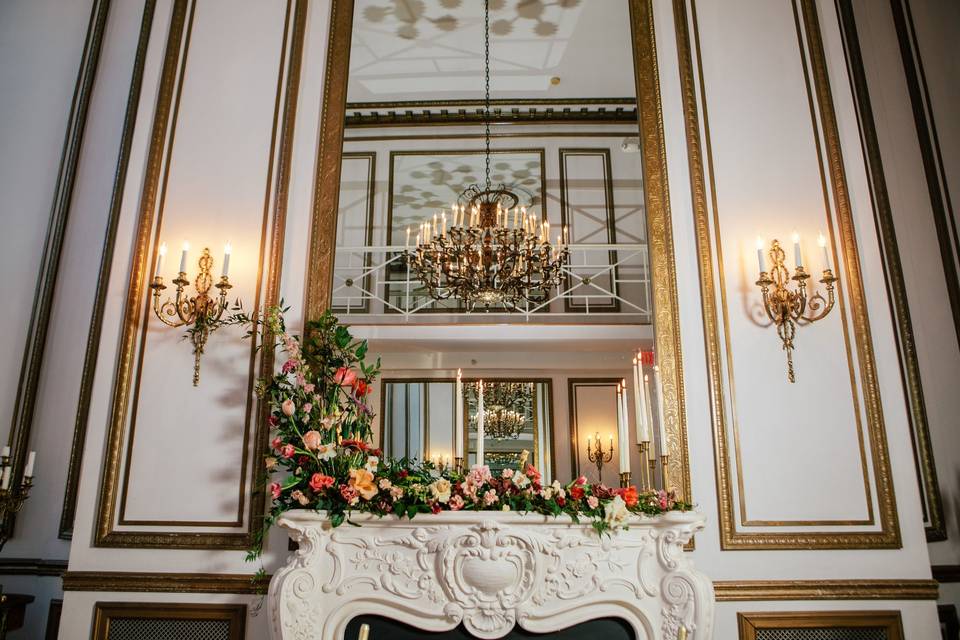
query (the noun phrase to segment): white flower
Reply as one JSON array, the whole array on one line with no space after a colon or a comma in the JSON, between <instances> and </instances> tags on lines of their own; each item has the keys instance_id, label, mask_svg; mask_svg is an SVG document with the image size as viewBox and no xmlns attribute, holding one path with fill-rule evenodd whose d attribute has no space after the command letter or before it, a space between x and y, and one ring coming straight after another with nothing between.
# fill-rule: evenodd
<instances>
[{"instance_id":1,"label":"white flower","mask_svg":"<svg viewBox=\"0 0 960 640\"><path fill-rule=\"evenodd\" d=\"M332 442L327 444L322 444L318 445L317 452L317 458L320 460L328 460L333 458L337 456L336 450L336 446Z\"/></svg>"},{"instance_id":2,"label":"white flower","mask_svg":"<svg viewBox=\"0 0 960 640\"><path fill-rule=\"evenodd\" d=\"M451 496L451 482L443 477L431 483L428 487L434 499L441 503L447 503Z\"/></svg>"},{"instance_id":3,"label":"white flower","mask_svg":"<svg viewBox=\"0 0 960 640\"><path fill-rule=\"evenodd\" d=\"M618 494L604 507L605 515L605 522L612 528L622 527L629 515L626 504Z\"/></svg>"},{"instance_id":4,"label":"white flower","mask_svg":"<svg viewBox=\"0 0 960 640\"><path fill-rule=\"evenodd\" d=\"M515 473L512 478L513 483L519 488L522 489L526 487L530 484L530 480L525 474L521 473Z\"/></svg>"},{"instance_id":5,"label":"white flower","mask_svg":"<svg viewBox=\"0 0 960 640\"><path fill-rule=\"evenodd\" d=\"M368 456L365 466L366 470L370 471L372 473L376 473L378 467L379 461L379 457L375 456Z\"/></svg>"},{"instance_id":6,"label":"white flower","mask_svg":"<svg viewBox=\"0 0 960 640\"><path fill-rule=\"evenodd\" d=\"M508 504L504 504L501 510L505 512L507 512L511 510L509 505Z\"/></svg>"},{"instance_id":7,"label":"white flower","mask_svg":"<svg viewBox=\"0 0 960 640\"><path fill-rule=\"evenodd\" d=\"M552 499L554 491L551 487L547 487L541 490L541 495L544 499L548 501Z\"/></svg>"}]
</instances>

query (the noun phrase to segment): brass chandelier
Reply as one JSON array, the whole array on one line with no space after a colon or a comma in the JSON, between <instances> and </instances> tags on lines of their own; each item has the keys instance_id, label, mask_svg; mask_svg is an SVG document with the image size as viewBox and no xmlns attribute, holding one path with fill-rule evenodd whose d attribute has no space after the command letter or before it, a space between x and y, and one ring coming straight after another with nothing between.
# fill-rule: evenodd
<instances>
[{"instance_id":1,"label":"brass chandelier","mask_svg":"<svg viewBox=\"0 0 960 640\"><path fill-rule=\"evenodd\" d=\"M532 383L516 382L494 382L484 387L484 434L497 440L518 439L529 423L529 416L532 409L534 395ZM476 410L470 418L471 427L477 429L478 415ZM474 394L479 392L475 389Z\"/></svg>"},{"instance_id":2,"label":"brass chandelier","mask_svg":"<svg viewBox=\"0 0 960 640\"><path fill-rule=\"evenodd\" d=\"M429 296L438 301L450 298L458 299L471 311L479 304L488 309L497 304L512 310L527 302L539 302L564 280L563 266L569 257L567 228L557 234L555 242L551 242L549 221L538 222L519 203L519 197L504 185L492 185L490 171L490 69L489 0L485 0L485 183L468 186L451 206L449 230L447 212L443 211L416 229L416 249L404 253L412 272L425 286ZM408 243L414 229L407 229Z\"/></svg>"}]
</instances>

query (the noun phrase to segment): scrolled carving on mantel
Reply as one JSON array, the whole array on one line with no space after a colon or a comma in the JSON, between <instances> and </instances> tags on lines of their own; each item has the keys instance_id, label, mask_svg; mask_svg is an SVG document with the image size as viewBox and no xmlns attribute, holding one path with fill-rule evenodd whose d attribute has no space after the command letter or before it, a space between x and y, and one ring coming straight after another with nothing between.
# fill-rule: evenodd
<instances>
[{"instance_id":1,"label":"scrolled carving on mantel","mask_svg":"<svg viewBox=\"0 0 960 640\"><path fill-rule=\"evenodd\" d=\"M705 523L701 514L673 512L653 518L633 517L627 529L600 537L589 524L575 524L570 519L496 512L446 512L405 520L358 515L352 519L363 527L331 527L321 513L292 510L278 521L301 546L271 581L268 600L271 637L275 640L340 640L350 619L363 614L381 615L427 631L447 631L461 624L475 637L491 639L505 636L516 625L535 633L554 631L593 619L616 616L631 625L637 639L674 638L681 624L698 640L710 638L713 614L713 589L711 581L695 570L682 548Z\"/></svg>"}]
</instances>

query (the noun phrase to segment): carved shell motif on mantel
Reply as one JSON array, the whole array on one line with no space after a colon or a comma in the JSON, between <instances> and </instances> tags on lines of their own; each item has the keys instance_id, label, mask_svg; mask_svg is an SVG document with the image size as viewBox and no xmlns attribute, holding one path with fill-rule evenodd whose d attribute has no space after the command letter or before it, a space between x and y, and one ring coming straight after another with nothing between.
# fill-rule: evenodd
<instances>
[{"instance_id":1,"label":"carved shell motif on mantel","mask_svg":"<svg viewBox=\"0 0 960 640\"><path fill-rule=\"evenodd\" d=\"M628 529L600 537L589 524L574 524L569 518L496 512L445 512L409 520L358 515L351 519L362 526L332 528L321 513L291 510L278 521L300 546L271 582L267 603L273 640L340 640L349 621L360 614L381 615L427 631L446 631L461 624L477 638L501 638L516 625L535 633L554 631L591 619L617 617L629 622L637 639L675 638L680 625L686 626L690 640L709 639L713 616L713 583L693 568L682 547L704 524L703 516L693 512L631 518Z\"/></svg>"}]
</instances>

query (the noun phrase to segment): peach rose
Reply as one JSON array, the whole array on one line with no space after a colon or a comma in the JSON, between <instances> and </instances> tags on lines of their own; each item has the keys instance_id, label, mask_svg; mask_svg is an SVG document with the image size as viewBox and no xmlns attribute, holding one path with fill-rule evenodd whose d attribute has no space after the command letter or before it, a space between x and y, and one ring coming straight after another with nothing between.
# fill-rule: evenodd
<instances>
[{"instance_id":1,"label":"peach rose","mask_svg":"<svg viewBox=\"0 0 960 640\"><path fill-rule=\"evenodd\" d=\"M317 450L322 442L322 436L317 430L310 430L305 433L302 438L305 448L312 451Z\"/></svg>"},{"instance_id":2,"label":"peach rose","mask_svg":"<svg viewBox=\"0 0 960 640\"><path fill-rule=\"evenodd\" d=\"M358 492L360 496L366 500L370 500L377 494L378 490L374 482L374 477L372 473L365 469L352 469L350 472L350 478L347 485Z\"/></svg>"},{"instance_id":3,"label":"peach rose","mask_svg":"<svg viewBox=\"0 0 960 640\"><path fill-rule=\"evenodd\" d=\"M296 408L295 404L292 399L287 399L282 403L281 408L284 415L288 416L292 416L295 412Z\"/></svg>"},{"instance_id":4,"label":"peach rose","mask_svg":"<svg viewBox=\"0 0 960 640\"><path fill-rule=\"evenodd\" d=\"M341 386L353 386L357 379L357 375L352 369L345 367L341 367L334 373L334 382Z\"/></svg>"}]
</instances>

